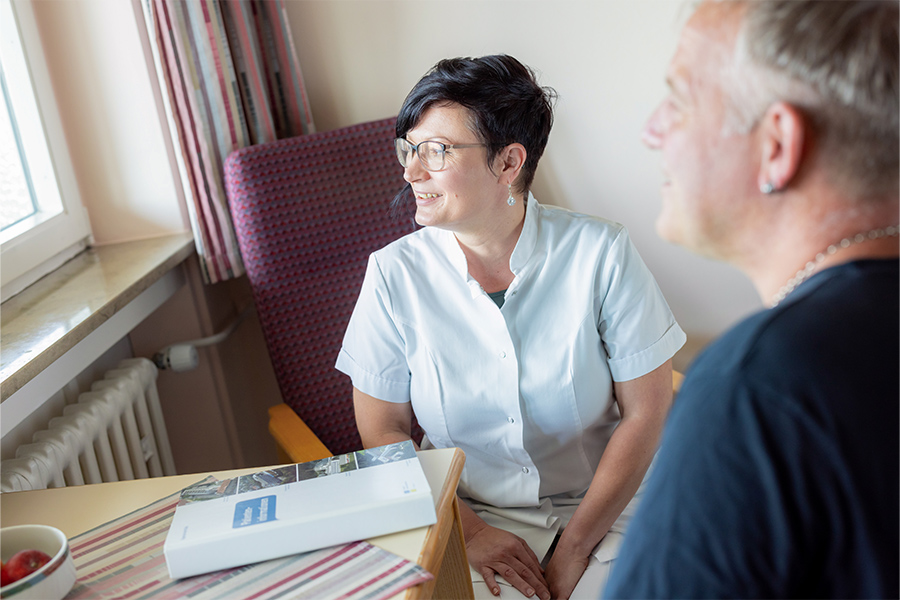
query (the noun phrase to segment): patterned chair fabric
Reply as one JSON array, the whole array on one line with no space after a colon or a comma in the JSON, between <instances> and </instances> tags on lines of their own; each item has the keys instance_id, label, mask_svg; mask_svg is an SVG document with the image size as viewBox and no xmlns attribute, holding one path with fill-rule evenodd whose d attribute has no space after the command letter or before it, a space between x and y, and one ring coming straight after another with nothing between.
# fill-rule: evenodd
<instances>
[{"instance_id":1,"label":"patterned chair fabric","mask_svg":"<svg viewBox=\"0 0 900 600\"><path fill-rule=\"evenodd\" d=\"M269 353L284 400L335 455L362 448L355 424L350 380L333 367L360 289L369 253L414 230L413 205L397 220L390 216L390 201L405 185L393 148L395 118L247 147L230 154L225 163L226 189L240 247Z\"/></svg>"}]
</instances>

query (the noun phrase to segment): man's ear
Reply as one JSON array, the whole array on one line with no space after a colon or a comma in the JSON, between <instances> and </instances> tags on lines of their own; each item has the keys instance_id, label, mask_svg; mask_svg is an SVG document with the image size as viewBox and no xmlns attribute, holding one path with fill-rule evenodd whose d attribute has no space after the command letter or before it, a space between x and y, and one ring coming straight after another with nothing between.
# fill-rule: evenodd
<instances>
[{"instance_id":1,"label":"man's ear","mask_svg":"<svg viewBox=\"0 0 900 600\"><path fill-rule=\"evenodd\" d=\"M519 143L513 143L508 145L503 149L498 157L500 164L500 179L503 185L509 185L515 182L525 163L527 152L523 145Z\"/></svg>"},{"instance_id":2,"label":"man's ear","mask_svg":"<svg viewBox=\"0 0 900 600\"><path fill-rule=\"evenodd\" d=\"M776 192L787 187L796 175L804 158L804 142L808 132L808 125L803 115L796 107L784 102L775 102L768 108L759 125L762 153L758 178L758 185L771 184Z\"/></svg>"}]
</instances>

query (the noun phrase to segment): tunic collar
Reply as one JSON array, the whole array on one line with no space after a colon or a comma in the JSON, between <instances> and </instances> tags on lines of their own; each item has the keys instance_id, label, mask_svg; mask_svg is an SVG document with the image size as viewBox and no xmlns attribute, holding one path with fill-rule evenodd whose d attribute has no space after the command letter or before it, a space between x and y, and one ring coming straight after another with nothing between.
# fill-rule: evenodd
<instances>
[{"instance_id":1,"label":"tunic collar","mask_svg":"<svg viewBox=\"0 0 900 600\"><path fill-rule=\"evenodd\" d=\"M529 191L523 227L510 258L510 269L517 278L532 255L536 246L538 233L538 221L541 206ZM469 275L467 261L456 237L452 232L445 230L440 230L440 236L446 252L454 268L470 287L473 297L482 292L480 284Z\"/></svg>"}]
</instances>

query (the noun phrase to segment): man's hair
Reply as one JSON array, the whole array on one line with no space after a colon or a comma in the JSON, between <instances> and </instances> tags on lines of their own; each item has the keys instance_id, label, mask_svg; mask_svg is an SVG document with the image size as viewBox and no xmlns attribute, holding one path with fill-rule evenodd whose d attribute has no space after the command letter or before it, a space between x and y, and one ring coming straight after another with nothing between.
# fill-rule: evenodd
<instances>
[{"instance_id":1,"label":"man's hair","mask_svg":"<svg viewBox=\"0 0 900 600\"><path fill-rule=\"evenodd\" d=\"M540 158L547 143L553 120L552 104L556 96L554 89L539 86L532 70L509 55L493 55L477 58L454 58L441 60L425 74L409 93L400 110L396 126L396 137L403 137L416 126L426 111L433 106L454 103L461 105L472 113L471 127L482 143L487 145L487 161L490 168L501 149L512 143L522 143L527 153L526 160L515 187L518 191L527 192L530 188Z\"/></svg>"},{"instance_id":2,"label":"man's hair","mask_svg":"<svg viewBox=\"0 0 900 600\"><path fill-rule=\"evenodd\" d=\"M834 183L846 192L862 197L896 197L900 179L900 92L898 24L900 19L897 0L745 0L735 3L745 10L735 50L735 64L726 79L725 92L731 96L730 127L737 130L749 131L773 101L785 101L800 109L810 124L823 160Z\"/></svg>"}]
</instances>

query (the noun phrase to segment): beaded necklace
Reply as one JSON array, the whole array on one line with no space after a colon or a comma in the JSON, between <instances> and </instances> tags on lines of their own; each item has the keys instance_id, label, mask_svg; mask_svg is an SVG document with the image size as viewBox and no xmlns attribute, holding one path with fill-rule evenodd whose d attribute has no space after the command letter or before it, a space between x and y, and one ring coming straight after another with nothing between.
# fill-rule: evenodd
<instances>
[{"instance_id":1,"label":"beaded necklace","mask_svg":"<svg viewBox=\"0 0 900 600\"><path fill-rule=\"evenodd\" d=\"M874 229L867 232L862 232L850 237L844 238L837 243L829 246L823 251L817 254L814 260L810 261L785 284L773 298L772 307L776 306L798 286L810 276L826 258L840 250L865 241L888 237L897 237L900 226L895 225L884 228Z\"/></svg>"}]
</instances>

